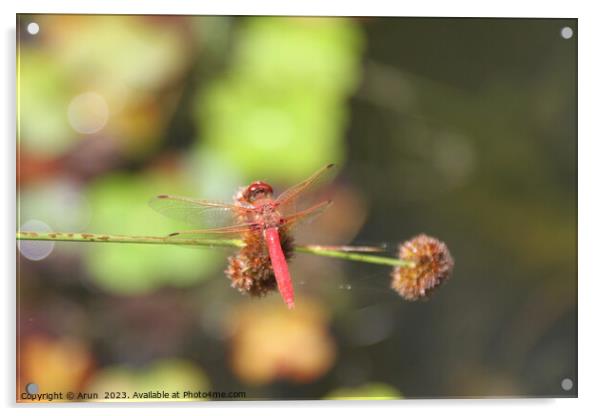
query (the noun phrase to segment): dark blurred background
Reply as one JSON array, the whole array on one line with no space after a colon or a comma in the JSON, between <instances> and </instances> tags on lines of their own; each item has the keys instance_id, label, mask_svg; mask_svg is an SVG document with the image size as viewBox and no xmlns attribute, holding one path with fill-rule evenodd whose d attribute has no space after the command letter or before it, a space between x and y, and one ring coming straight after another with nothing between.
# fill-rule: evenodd
<instances>
[{"instance_id":1,"label":"dark blurred background","mask_svg":"<svg viewBox=\"0 0 602 416\"><path fill-rule=\"evenodd\" d=\"M569 19L356 18L18 15L18 223L21 229L159 236L184 227L151 211L146 202L155 194L169 193L229 201L238 187L260 178L283 190L329 162L338 163L339 174L324 192L334 196L335 205L313 224L296 232L299 243L388 244L392 255L399 243L423 232L447 242L456 264L452 278L427 301L406 302L389 288L389 268L298 254L291 265L299 306L290 313L276 294L260 300L238 295L223 273L229 250L132 245L20 242L18 258L18 392L34 381L42 391L103 391L186 390L245 391L248 399L521 396L575 396L577 389L576 90L577 20Z\"/></svg>"}]
</instances>

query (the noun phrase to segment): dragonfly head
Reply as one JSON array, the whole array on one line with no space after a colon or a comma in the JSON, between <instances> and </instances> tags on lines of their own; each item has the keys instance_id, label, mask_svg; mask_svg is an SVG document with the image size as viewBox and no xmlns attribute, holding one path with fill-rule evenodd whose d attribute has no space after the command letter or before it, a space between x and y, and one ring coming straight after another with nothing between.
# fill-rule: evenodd
<instances>
[{"instance_id":1,"label":"dragonfly head","mask_svg":"<svg viewBox=\"0 0 602 416\"><path fill-rule=\"evenodd\" d=\"M273 190L271 186L264 182L260 181L256 181L251 184L244 190L243 195L244 199L251 203L264 198L269 197L273 194Z\"/></svg>"}]
</instances>

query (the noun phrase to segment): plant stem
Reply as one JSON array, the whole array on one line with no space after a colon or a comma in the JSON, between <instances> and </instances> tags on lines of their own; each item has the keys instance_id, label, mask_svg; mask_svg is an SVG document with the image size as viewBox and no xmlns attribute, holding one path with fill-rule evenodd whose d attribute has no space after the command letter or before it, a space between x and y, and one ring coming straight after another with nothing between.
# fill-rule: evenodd
<instances>
[{"instance_id":1,"label":"plant stem","mask_svg":"<svg viewBox=\"0 0 602 416\"><path fill-rule=\"evenodd\" d=\"M193 238L181 238L150 236L130 236L84 233L44 232L20 231L16 235L17 240L51 241L74 242L124 243L171 245L201 246L210 247L227 247L240 248L245 245L241 239L215 239ZM294 250L298 252L343 259L390 266L413 267L414 263L398 259L361 253L361 251L366 251L364 247L357 247L359 252L354 252L353 246L343 246L345 250L339 250L331 246L305 245L297 245Z\"/></svg>"},{"instance_id":2,"label":"plant stem","mask_svg":"<svg viewBox=\"0 0 602 416\"><path fill-rule=\"evenodd\" d=\"M295 248L297 252L313 254L328 257L338 258L346 260L357 261L382 265L406 267L414 267L414 263L394 258L365 254L359 252L341 251L321 248L317 246L306 246L300 245Z\"/></svg>"},{"instance_id":3,"label":"plant stem","mask_svg":"<svg viewBox=\"0 0 602 416\"><path fill-rule=\"evenodd\" d=\"M156 236L131 236L85 233L41 232L21 231L17 233L17 240L55 241L72 242L92 242L115 243L123 243L173 245L192 245L218 247L243 247L244 243L238 239L211 239L160 237Z\"/></svg>"}]
</instances>

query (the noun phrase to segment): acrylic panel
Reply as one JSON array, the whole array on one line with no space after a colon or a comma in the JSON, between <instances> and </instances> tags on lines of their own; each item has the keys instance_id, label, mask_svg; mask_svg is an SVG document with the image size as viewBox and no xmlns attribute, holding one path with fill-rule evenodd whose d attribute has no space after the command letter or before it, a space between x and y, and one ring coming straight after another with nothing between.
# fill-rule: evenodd
<instances>
[{"instance_id":1,"label":"acrylic panel","mask_svg":"<svg viewBox=\"0 0 602 416\"><path fill-rule=\"evenodd\" d=\"M224 400L404 399L486 397L577 397L577 103L577 19L83 15L23 15L17 15L17 402L142 402Z\"/></svg>"}]
</instances>

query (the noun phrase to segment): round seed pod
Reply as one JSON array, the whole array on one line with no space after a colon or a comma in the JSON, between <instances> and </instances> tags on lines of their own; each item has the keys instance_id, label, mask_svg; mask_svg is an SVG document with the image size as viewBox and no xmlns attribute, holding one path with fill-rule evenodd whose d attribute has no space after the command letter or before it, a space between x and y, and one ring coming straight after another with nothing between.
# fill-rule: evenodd
<instances>
[{"instance_id":1,"label":"round seed pod","mask_svg":"<svg viewBox=\"0 0 602 416\"><path fill-rule=\"evenodd\" d=\"M247 293L253 296L263 296L278 289L267 247L261 233L257 232L249 232L242 237L245 245L237 254L228 258L228 266L225 272L226 276L231 280L231 286L237 289L242 293ZM292 236L284 229L280 229L279 231L283 252L287 260L292 257L294 245Z\"/></svg>"},{"instance_id":2,"label":"round seed pod","mask_svg":"<svg viewBox=\"0 0 602 416\"><path fill-rule=\"evenodd\" d=\"M410 301L427 298L432 292L437 287L450 277L454 265L454 261L445 243L427 235L421 234L404 243L399 245L399 259L413 263L415 267L395 267L392 273L391 288L397 292L403 298Z\"/></svg>"}]
</instances>

